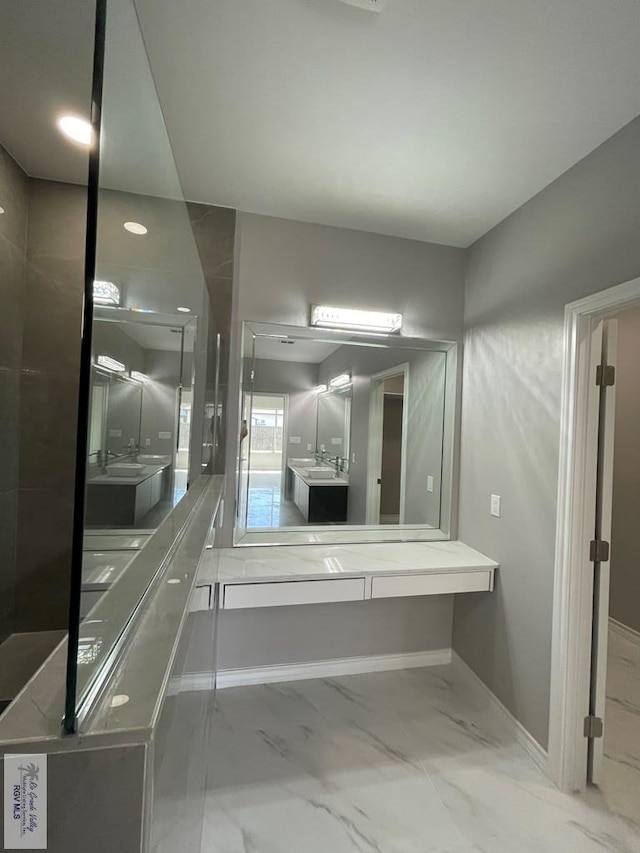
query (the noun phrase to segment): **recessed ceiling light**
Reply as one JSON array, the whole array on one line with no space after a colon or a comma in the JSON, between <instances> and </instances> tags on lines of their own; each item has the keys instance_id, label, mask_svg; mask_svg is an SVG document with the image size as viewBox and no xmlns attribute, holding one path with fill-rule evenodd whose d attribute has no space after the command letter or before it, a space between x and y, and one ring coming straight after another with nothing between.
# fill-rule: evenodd
<instances>
[{"instance_id":1,"label":"recessed ceiling light","mask_svg":"<svg viewBox=\"0 0 640 853\"><path fill-rule=\"evenodd\" d=\"M184 313L190 313L191 309L187 307L179 307L178 306L177 311Z\"/></svg>"},{"instance_id":2,"label":"recessed ceiling light","mask_svg":"<svg viewBox=\"0 0 640 853\"><path fill-rule=\"evenodd\" d=\"M58 119L57 126L62 133L74 141L87 146L91 144L92 136L92 128L90 123L85 119L80 118L76 116L66 115Z\"/></svg>"},{"instance_id":3,"label":"recessed ceiling light","mask_svg":"<svg viewBox=\"0 0 640 853\"><path fill-rule=\"evenodd\" d=\"M137 222L129 221L124 223L124 228L131 233L137 235L143 235L147 234L148 230L143 224Z\"/></svg>"}]
</instances>

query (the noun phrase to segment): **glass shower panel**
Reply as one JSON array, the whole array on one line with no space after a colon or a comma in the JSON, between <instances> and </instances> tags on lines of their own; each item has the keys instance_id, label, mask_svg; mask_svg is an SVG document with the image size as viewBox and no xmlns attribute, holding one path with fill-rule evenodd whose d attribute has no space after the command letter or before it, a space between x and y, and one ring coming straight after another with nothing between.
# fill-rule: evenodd
<instances>
[{"instance_id":1,"label":"glass shower panel","mask_svg":"<svg viewBox=\"0 0 640 853\"><path fill-rule=\"evenodd\" d=\"M133 2L126 0L107 0L97 200L97 219L88 426L82 571L77 650L69 670L67 708L73 704L82 714L105 673L105 662L115 660L117 646L138 604L153 581L179 530L175 508L187 499L193 468L202 455L201 435L194 446L194 399L206 396L202 390L213 367L193 356L197 349L207 353L206 336L211 323L203 271L155 85Z\"/></svg>"}]
</instances>

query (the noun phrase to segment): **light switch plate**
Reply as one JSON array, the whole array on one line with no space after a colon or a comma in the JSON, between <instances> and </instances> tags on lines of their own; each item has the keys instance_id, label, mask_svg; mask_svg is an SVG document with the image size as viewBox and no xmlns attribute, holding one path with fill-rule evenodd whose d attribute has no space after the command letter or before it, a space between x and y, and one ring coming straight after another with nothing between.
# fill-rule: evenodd
<instances>
[{"instance_id":1,"label":"light switch plate","mask_svg":"<svg viewBox=\"0 0 640 853\"><path fill-rule=\"evenodd\" d=\"M169 431L159 431L158 434L158 439L171 439L172 435L173 434Z\"/></svg>"},{"instance_id":2,"label":"light switch plate","mask_svg":"<svg viewBox=\"0 0 640 853\"><path fill-rule=\"evenodd\" d=\"M433 493L434 489L434 480L433 476L429 475L427 478L427 491L431 493Z\"/></svg>"},{"instance_id":3,"label":"light switch plate","mask_svg":"<svg viewBox=\"0 0 640 853\"><path fill-rule=\"evenodd\" d=\"M490 503L490 515L497 518L501 518L501 497L492 493Z\"/></svg>"},{"instance_id":4,"label":"light switch plate","mask_svg":"<svg viewBox=\"0 0 640 853\"><path fill-rule=\"evenodd\" d=\"M300 444L302 439L298 436L290 436L289 439L289 443L292 444Z\"/></svg>"},{"instance_id":5,"label":"light switch plate","mask_svg":"<svg viewBox=\"0 0 640 853\"><path fill-rule=\"evenodd\" d=\"M310 443L308 443L307 446L307 451L313 451L314 447L315 446Z\"/></svg>"},{"instance_id":6,"label":"light switch plate","mask_svg":"<svg viewBox=\"0 0 640 853\"><path fill-rule=\"evenodd\" d=\"M342 438L340 437L332 437L331 440L331 444L335 446L338 446L342 444Z\"/></svg>"},{"instance_id":7,"label":"light switch plate","mask_svg":"<svg viewBox=\"0 0 640 853\"><path fill-rule=\"evenodd\" d=\"M147 447L151 446L151 440L150 438L146 438L145 441L145 446Z\"/></svg>"}]
</instances>

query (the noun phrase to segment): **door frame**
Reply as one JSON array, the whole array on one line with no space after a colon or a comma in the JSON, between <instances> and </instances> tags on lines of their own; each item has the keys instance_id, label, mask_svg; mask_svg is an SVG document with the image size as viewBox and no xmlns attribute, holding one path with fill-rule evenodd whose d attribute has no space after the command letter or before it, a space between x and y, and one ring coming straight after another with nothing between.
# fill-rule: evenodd
<instances>
[{"instance_id":1,"label":"door frame","mask_svg":"<svg viewBox=\"0 0 640 853\"><path fill-rule=\"evenodd\" d=\"M405 362L370 376L370 386L367 474L366 513L366 524L380 525L380 490L378 481L381 477L383 434L383 406L384 400L383 385L386 380L398 376L403 376L403 402L402 425L400 501L399 514L399 524L405 524L406 482L406 473L408 457L408 428L410 367L409 362Z\"/></svg>"},{"instance_id":2,"label":"door frame","mask_svg":"<svg viewBox=\"0 0 640 853\"><path fill-rule=\"evenodd\" d=\"M588 559L588 545L593 536L593 521L595 512L597 459L589 456L587 449L592 443L592 395L588 393L593 379L591 368L593 355L591 344L592 333L600 321L640 303L640 277L571 303L565 307L558 498L555 556L548 764L547 773L562 790L577 791L586 788L588 767L588 742L583 732L584 719L589 713L591 678L591 650L594 582L593 565Z\"/></svg>"}]
</instances>

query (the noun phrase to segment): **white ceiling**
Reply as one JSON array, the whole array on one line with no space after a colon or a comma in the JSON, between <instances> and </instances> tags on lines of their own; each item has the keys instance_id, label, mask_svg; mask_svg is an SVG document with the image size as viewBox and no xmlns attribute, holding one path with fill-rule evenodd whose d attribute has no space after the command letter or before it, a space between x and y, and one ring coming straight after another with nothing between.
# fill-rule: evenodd
<instances>
[{"instance_id":1,"label":"white ceiling","mask_svg":"<svg viewBox=\"0 0 640 853\"><path fill-rule=\"evenodd\" d=\"M143 31L185 195L190 199L261 213L462 246L470 244L640 113L640 2L632 0L392 0L377 15L330 0L136 0ZM87 170L84 155L59 137L52 122L63 108L87 112L91 24L87 0L4 0L0 5L0 104L0 139L31 175L81 182ZM107 54L109 113L122 118L113 125L108 185L143 193L174 186L157 112L138 109L153 96L133 34L111 39ZM116 29L132 19L129 0L111 0L111 23Z\"/></svg>"}]
</instances>

